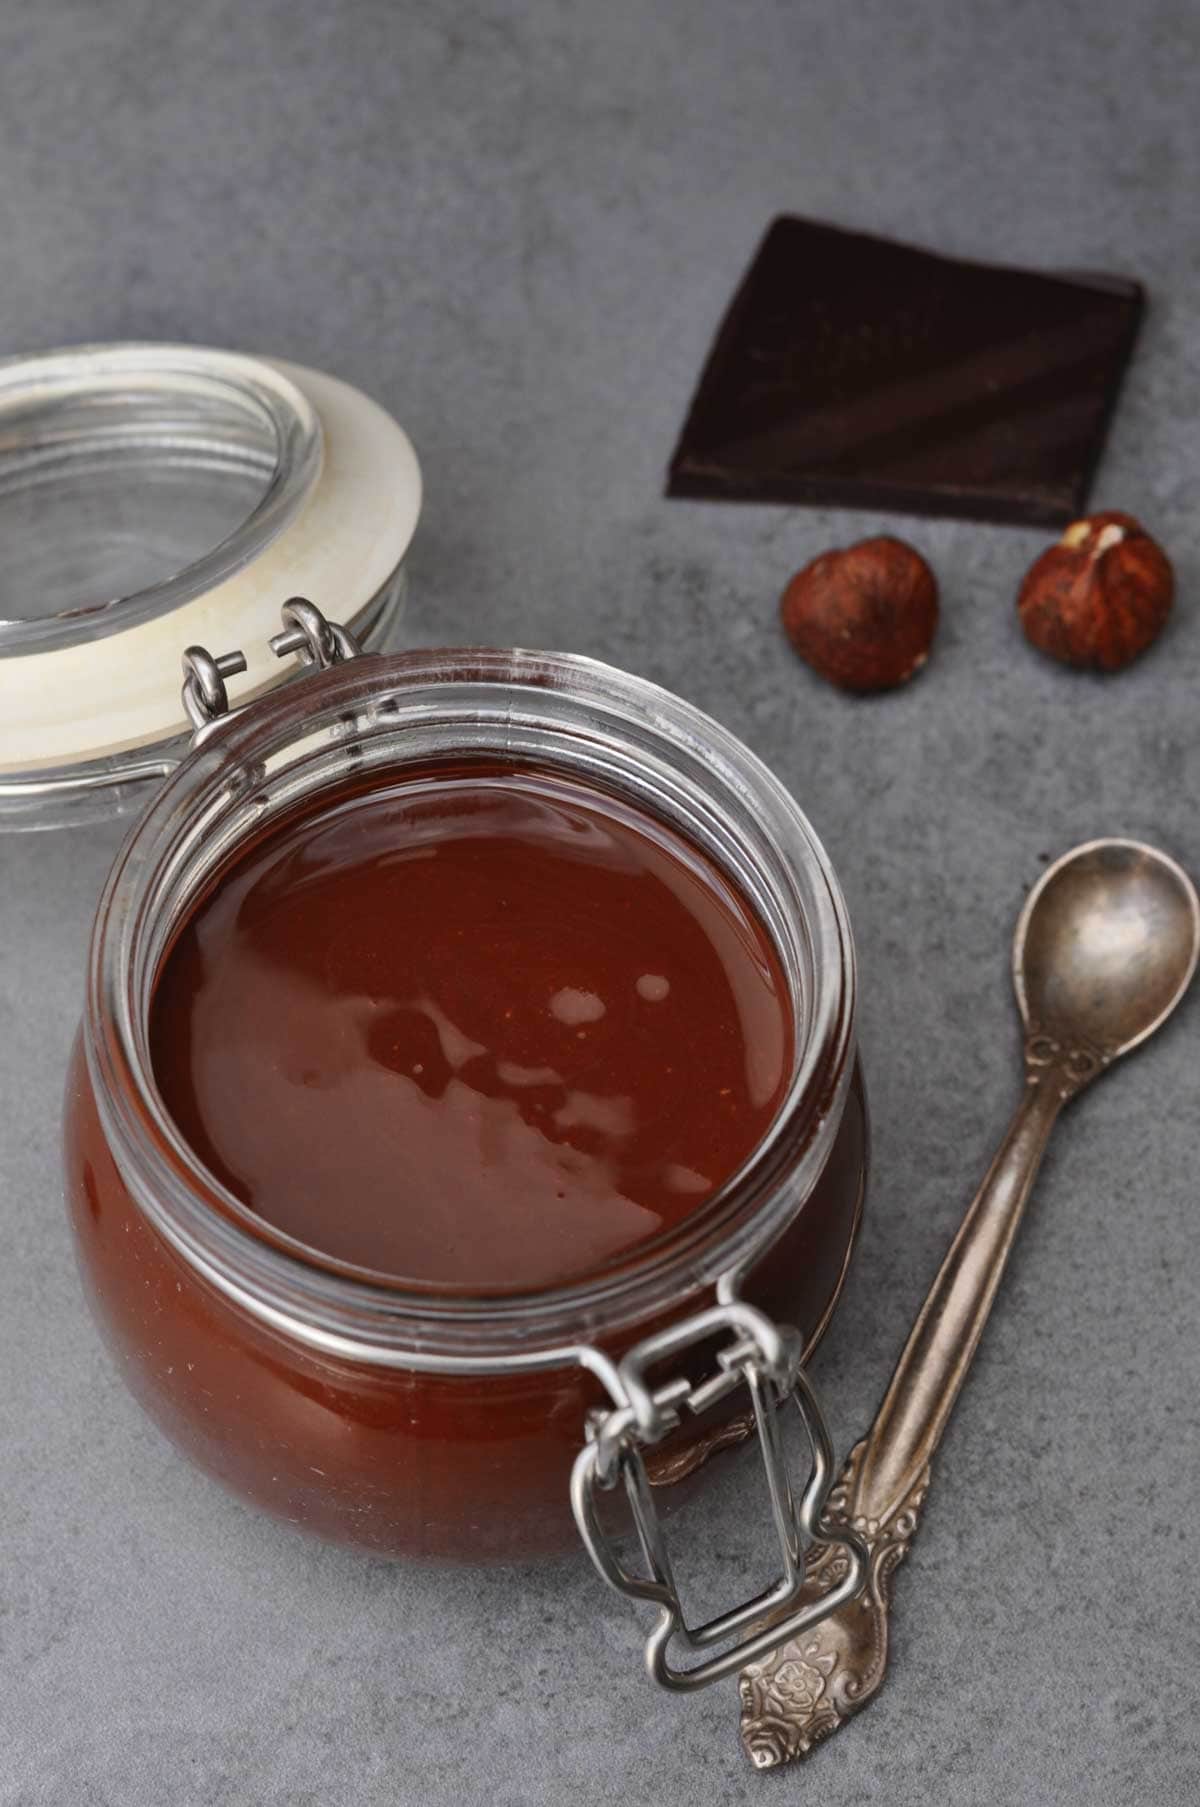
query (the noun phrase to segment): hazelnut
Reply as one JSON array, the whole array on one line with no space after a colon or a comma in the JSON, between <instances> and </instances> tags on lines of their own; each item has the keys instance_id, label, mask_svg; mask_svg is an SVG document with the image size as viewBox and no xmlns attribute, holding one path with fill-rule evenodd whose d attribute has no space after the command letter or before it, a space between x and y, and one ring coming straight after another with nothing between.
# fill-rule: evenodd
<instances>
[{"instance_id":1,"label":"hazelnut","mask_svg":"<svg viewBox=\"0 0 1200 1807\"><path fill-rule=\"evenodd\" d=\"M909 544L891 537L877 537L822 554L793 577L780 602L784 627L796 651L822 676L842 688L863 693L893 688L909 679L926 662L938 620L938 586L929 565Z\"/></svg>"},{"instance_id":2,"label":"hazelnut","mask_svg":"<svg viewBox=\"0 0 1200 1807\"><path fill-rule=\"evenodd\" d=\"M1065 663L1112 672L1123 668L1147 648L1162 630L1170 611L1174 592L1174 572L1168 556L1132 516L1109 510L1079 520L1068 526L1059 542L1045 551L1032 565L1021 586L1016 605L1025 634L1039 650Z\"/></svg>"}]
</instances>

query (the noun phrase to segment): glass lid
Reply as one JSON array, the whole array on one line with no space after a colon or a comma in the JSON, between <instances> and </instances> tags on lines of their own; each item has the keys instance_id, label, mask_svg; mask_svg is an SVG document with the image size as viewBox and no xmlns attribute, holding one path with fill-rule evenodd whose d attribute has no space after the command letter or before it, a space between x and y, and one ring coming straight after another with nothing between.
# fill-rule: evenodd
<instances>
[{"instance_id":1,"label":"glass lid","mask_svg":"<svg viewBox=\"0 0 1200 1807\"><path fill-rule=\"evenodd\" d=\"M352 629L366 646L380 645L403 605L404 559L420 511L420 475L412 445L396 422L367 396L332 377L293 365L197 347L127 344L88 346L0 363L0 829L53 826L143 806L146 782L162 776L180 756L188 729L180 699L181 655L189 644L245 649L249 669L231 688L236 702L285 680L289 670L266 649L284 599L302 593Z\"/></svg>"}]
</instances>

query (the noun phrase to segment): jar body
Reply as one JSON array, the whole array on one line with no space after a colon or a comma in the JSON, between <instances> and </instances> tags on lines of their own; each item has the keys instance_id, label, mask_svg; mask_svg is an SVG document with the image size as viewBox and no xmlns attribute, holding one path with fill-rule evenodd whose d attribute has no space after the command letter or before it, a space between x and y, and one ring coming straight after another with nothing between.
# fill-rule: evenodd
<instances>
[{"instance_id":1,"label":"jar body","mask_svg":"<svg viewBox=\"0 0 1200 1807\"><path fill-rule=\"evenodd\" d=\"M84 1023L69 1077L65 1126L66 1187L87 1294L131 1389L179 1446L244 1497L309 1530L374 1551L410 1557L519 1560L571 1547L576 1539L568 1484L591 1408L629 1402L614 1362L649 1335L736 1297L816 1343L838 1294L859 1220L866 1172L866 1113L854 1041L855 961L843 897L824 853L796 804L754 756L706 716L643 681L570 655L453 648L337 663L205 730L118 853L96 916ZM457 762L502 757L529 770L565 774L664 821L719 865L756 911L778 954L796 1033L789 1083L772 1123L741 1168L680 1223L592 1277L520 1295L467 1294L347 1268L275 1231L206 1169L169 1115L155 1079L147 1027L161 961L204 887L263 828L347 783L417 769L450 753ZM660 1499L748 1429L744 1388L647 1447L646 1466ZM695 1383L712 1379L715 1348L701 1342L678 1365Z\"/></svg>"},{"instance_id":2,"label":"jar body","mask_svg":"<svg viewBox=\"0 0 1200 1807\"><path fill-rule=\"evenodd\" d=\"M198 1464L249 1502L318 1535L388 1556L475 1561L513 1561L551 1555L577 1544L567 1487L589 1409L605 1402L600 1382L578 1365L532 1371L468 1373L434 1372L353 1361L314 1349L262 1322L203 1278L152 1225L131 1196L102 1127L81 1035L73 1054L65 1105L65 1183L81 1272L93 1312L132 1392L167 1435ZM797 1325L812 1348L836 1301L859 1221L866 1176L867 1124L861 1077L855 1071L822 1170L776 1242L746 1276L741 1295L779 1321ZM735 1407L690 1421L654 1453L648 1466L665 1499L718 1449L746 1434ZM605 1345L615 1357L644 1334L710 1303L711 1293L693 1292Z\"/></svg>"}]
</instances>

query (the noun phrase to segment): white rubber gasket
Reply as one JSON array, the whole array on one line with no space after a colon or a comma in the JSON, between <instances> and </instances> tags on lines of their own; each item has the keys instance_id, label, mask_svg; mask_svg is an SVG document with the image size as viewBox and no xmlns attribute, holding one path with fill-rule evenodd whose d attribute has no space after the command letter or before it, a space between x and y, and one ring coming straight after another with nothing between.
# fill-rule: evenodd
<instances>
[{"instance_id":1,"label":"white rubber gasket","mask_svg":"<svg viewBox=\"0 0 1200 1807\"><path fill-rule=\"evenodd\" d=\"M297 511L258 556L228 578L168 613L86 642L0 659L0 774L35 774L167 742L189 730L180 697L182 649L191 644L204 645L216 655L238 648L246 655L247 672L229 683L231 702L281 682L289 673L266 644L278 627L280 603L295 594L307 595L327 614L349 626L395 575L415 532L421 504L421 473L411 441L393 417L362 392L325 373L277 360L262 360L303 393L319 418L324 443L320 473Z\"/></svg>"}]
</instances>

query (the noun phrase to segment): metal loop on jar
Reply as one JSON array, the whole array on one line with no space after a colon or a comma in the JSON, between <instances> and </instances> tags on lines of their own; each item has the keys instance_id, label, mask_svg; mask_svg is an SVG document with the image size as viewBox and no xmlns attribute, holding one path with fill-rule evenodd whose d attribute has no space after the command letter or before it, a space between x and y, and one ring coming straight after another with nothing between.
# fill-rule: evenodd
<instances>
[{"instance_id":1,"label":"metal loop on jar","mask_svg":"<svg viewBox=\"0 0 1200 1807\"><path fill-rule=\"evenodd\" d=\"M246 670L246 657L241 651L233 651L215 658L203 646L191 646L185 650L182 660L183 677L182 698L185 710L194 729L199 730L228 712L229 700L225 679Z\"/></svg>"},{"instance_id":2,"label":"metal loop on jar","mask_svg":"<svg viewBox=\"0 0 1200 1807\"><path fill-rule=\"evenodd\" d=\"M282 604L281 613L286 625L280 632L271 637L269 644L278 658L294 652L299 653L305 663L323 669L357 656L361 650L353 635L340 623L330 621L315 604L303 597L294 597Z\"/></svg>"}]
</instances>

